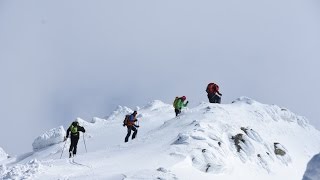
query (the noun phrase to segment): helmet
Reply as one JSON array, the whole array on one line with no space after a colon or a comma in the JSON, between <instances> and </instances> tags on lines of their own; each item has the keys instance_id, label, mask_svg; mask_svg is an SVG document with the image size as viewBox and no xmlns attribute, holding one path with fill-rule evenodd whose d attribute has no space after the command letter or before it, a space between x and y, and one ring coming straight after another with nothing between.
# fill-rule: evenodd
<instances>
[{"instance_id":1,"label":"helmet","mask_svg":"<svg viewBox=\"0 0 320 180\"><path fill-rule=\"evenodd\" d=\"M186 96L182 96L181 98L182 100L186 100Z\"/></svg>"}]
</instances>

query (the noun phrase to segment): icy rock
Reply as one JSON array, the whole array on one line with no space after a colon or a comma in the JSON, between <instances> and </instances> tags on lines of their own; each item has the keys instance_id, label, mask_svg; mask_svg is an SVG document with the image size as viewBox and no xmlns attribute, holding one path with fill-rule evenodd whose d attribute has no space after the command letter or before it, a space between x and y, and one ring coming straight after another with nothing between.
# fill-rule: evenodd
<instances>
[{"instance_id":1,"label":"icy rock","mask_svg":"<svg viewBox=\"0 0 320 180\"><path fill-rule=\"evenodd\" d=\"M162 172L166 173L169 171L162 167L161 167L156 170Z\"/></svg>"}]
</instances>

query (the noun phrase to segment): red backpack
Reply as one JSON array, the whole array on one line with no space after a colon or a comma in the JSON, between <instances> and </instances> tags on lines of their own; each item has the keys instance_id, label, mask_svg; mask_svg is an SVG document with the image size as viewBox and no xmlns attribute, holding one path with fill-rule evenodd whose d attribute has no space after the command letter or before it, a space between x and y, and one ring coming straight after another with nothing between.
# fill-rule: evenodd
<instances>
[{"instance_id":1,"label":"red backpack","mask_svg":"<svg viewBox=\"0 0 320 180\"><path fill-rule=\"evenodd\" d=\"M213 83L209 83L207 87L206 92L209 94L215 93L219 91L219 86L217 84Z\"/></svg>"}]
</instances>

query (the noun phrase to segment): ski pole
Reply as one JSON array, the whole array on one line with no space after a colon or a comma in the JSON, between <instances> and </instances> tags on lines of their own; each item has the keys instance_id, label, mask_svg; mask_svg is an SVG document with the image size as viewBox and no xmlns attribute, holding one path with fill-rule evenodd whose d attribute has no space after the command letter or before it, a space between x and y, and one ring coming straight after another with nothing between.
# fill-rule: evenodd
<instances>
[{"instance_id":1,"label":"ski pole","mask_svg":"<svg viewBox=\"0 0 320 180\"><path fill-rule=\"evenodd\" d=\"M67 139L64 144L60 158L61 159L65 146L67 142Z\"/></svg>"},{"instance_id":2,"label":"ski pole","mask_svg":"<svg viewBox=\"0 0 320 180\"><path fill-rule=\"evenodd\" d=\"M87 149L85 140L84 136L84 132L83 134L83 139L86 152L87 154Z\"/></svg>"}]
</instances>

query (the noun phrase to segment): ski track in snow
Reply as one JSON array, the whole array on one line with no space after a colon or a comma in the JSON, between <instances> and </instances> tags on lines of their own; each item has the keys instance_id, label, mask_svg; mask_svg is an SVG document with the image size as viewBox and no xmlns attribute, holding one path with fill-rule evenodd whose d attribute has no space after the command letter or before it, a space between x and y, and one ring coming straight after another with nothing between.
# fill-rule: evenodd
<instances>
[{"instance_id":1,"label":"ski track in snow","mask_svg":"<svg viewBox=\"0 0 320 180\"><path fill-rule=\"evenodd\" d=\"M231 104L217 104L201 103L193 108L187 108L176 118L172 105L156 100L141 108L137 106L140 123L137 138L126 143L123 142L126 134L126 128L121 125L125 115L133 111L129 108L120 106L110 115L102 119L95 117L91 122L79 119L80 123L87 131L80 139L78 145L78 152L73 161L68 159L69 142L62 142L65 131L62 127L52 129L37 138L34 143L34 152L27 153L22 155L9 158L3 157L0 168L0 179L107 179L114 180L123 179L127 180L138 179L219 179L223 180L240 179L258 179L262 180L281 179L300 180L303 176L308 160L320 150L320 132L311 126L306 119L291 112L287 109L272 105L262 104L246 97L240 97ZM232 137L242 133L242 139L238 144L240 148L239 153ZM285 152L285 156L275 155L274 143ZM85 152L84 143L87 145L88 153ZM59 158L62 152L62 159Z\"/></svg>"}]
</instances>

